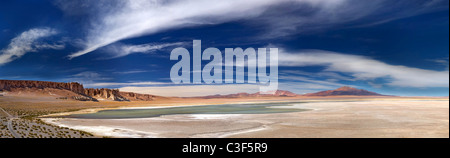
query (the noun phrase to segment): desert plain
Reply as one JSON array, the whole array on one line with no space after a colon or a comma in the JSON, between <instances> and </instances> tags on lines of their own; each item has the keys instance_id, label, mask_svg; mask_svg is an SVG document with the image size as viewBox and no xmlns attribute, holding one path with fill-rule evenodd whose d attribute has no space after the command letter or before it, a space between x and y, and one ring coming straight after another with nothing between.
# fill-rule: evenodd
<instances>
[{"instance_id":1,"label":"desert plain","mask_svg":"<svg viewBox=\"0 0 450 158\"><path fill-rule=\"evenodd\" d=\"M56 100L52 98L13 96L1 96L0 101L0 110L1 122L0 131L1 137L17 137L21 138L36 137L90 138L94 137L131 138L449 138L449 99L436 97L361 97L351 96L329 97L276 97L254 98L217 98L213 99L191 98L174 98L161 100L136 102L115 102L111 101L97 102L87 102ZM163 115L159 117L120 119L91 119L69 118L63 117L72 114L94 113L98 111L110 109L159 108L206 105L219 106L226 104L237 104L270 103L269 102L290 104L289 108L308 109L302 112L259 114L191 114ZM11 130L10 123L14 125Z\"/></svg>"}]
</instances>

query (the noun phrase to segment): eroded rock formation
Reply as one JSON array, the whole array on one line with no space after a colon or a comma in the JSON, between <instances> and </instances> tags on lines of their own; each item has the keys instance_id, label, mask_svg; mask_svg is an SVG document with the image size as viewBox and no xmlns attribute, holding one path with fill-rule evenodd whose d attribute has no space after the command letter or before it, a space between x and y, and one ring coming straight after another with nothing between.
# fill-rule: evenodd
<instances>
[{"instance_id":1,"label":"eroded rock formation","mask_svg":"<svg viewBox=\"0 0 450 158\"><path fill-rule=\"evenodd\" d=\"M104 88L100 89L95 89L92 88L88 89L84 89L84 94L91 97L99 99L113 100L116 101L129 101L128 99L124 97L120 94L118 89L108 89Z\"/></svg>"},{"instance_id":2,"label":"eroded rock formation","mask_svg":"<svg viewBox=\"0 0 450 158\"><path fill-rule=\"evenodd\" d=\"M51 89L66 90L75 93L71 98L75 100L86 101L108 100L121 101L129 101L127 98L123 97L117 89L96 89L88 88L90 89L85 89L82 84L74 82L68 83L55 82L39 81L32 81L10 80L0 80L0 91L14 91L12 90L20 91L24 91L24 89ZM142 95L134 94L140 98L145 99L145 95L141 96Z\"/></svg>"},{"instance_id":3,"label":"eroded rock formation","mask_svg":"<svg viewBox=\"0 0 450 158\"><path fill-rule=\"evenodd\" d=\"M151 101L156 99L156 96L151 95L147 94L141 94L129 92L119 92L120 95L126 98L131 101Z\"/></svg>"},{"instance_id":4,"label":"eroded rock formation","mask_svg":"<svg viewBox=\"0 0 450 158\"><path fill-rule=\"evenodd\" d=\"M9 91L16 88L32 88L43 89L47 88L62 89L68 90L78 94L84 94L84 89L83 85L80 84L75 82L67 83L54 82L40 81L26 81L6 80L0 80L0 91Z\"/></svg>"}]
</instances>

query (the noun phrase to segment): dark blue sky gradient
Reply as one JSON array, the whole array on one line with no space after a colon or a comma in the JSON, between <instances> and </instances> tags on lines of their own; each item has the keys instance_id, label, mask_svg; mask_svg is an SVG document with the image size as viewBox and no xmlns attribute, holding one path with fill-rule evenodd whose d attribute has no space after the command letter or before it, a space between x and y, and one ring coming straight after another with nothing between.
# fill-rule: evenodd
<instances>
[{"instance_id":1,"label":"dark blue sky gradient","mask_svg":"<svg viewBox=\"0 0 450 158\"><path fill-rule=\"evenodd\" d=\"M325 50L345 54L362 55L389 64L438 71L448 71L449 43L449 9L444 9L398 19L388 22L371 26L357 25L339 25L323 29L307 32L294 32L287 36L271 38L263 38L259 37L265 30L261 28L255 27L255 23L244 20L239 20L225 23L197 26L168 30L149 35L123 40L119 43L134 45L153 43L166 43L183 42L187 43L186 48L192 52L192 40L202 40L203 49L210 47L219 48L223 52L225 48L248 47L259 48L273 45L281 47L292 52L307 49ZM83 48L76 42L87 35L86 29L89 19L82 16L72 16L64 14L51 0L36 1L32 0L7 0L0 2L0 50L5 49L13 38L30 29L41 27L50 27L59 31L59 35L46 38L44 42L53 43L62 42L66 45L64 50L53 50L49 49L28 53L22 57L11 62L0 66L0 79L23 80L38 80L67 82L72 81L84 82L84 84L109 82L113 83L134 82L165 82L170 83L169 74L171 67L177 62L168 60L173 47L149 53L138 53L114 59L101 59L109 54L107 49L102 48L88 54L69 60L66 56ZM389 86L385 84L387 79L379 79L368 81L360 80L356 81L332 80L334 78L319 76L308 76L312 79L319 81L332 81L339 84L354 86L386 94L408 96L449 96L448 87L426 87L422 88ZM308 67L280 67L280 77L284 71L298 71L314 73L323 71L325 67L317 66ZM290 86L284 87L279 87L299 93L305 93L304 89ZM98 74L93 78L82 78L76 75L87 72ZM280 82L290 83L295 82L281 79ZM130 71L141 71L138 73L124 73ZM348 74L337 73L343 76L352 77ZM433 62L437 60L448 62L446 63ZM318 88L310 91L326 90ZM106 88L121 88L116 86ZM334 84L333 88L340 87ZM375 19L381 17L369 17ZM301 85L303 81L296 84Z\"/></svg>"}]
</instances>

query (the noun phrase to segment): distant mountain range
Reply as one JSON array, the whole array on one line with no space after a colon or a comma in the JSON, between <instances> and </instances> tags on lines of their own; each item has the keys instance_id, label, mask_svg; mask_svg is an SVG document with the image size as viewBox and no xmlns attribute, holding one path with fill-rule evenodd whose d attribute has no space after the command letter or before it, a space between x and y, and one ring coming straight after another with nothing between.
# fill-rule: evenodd
<instances>
[{"instance_id":1,"label":"distant mountain range","mask_svg":"<svg viewBox=\"0 0 450 158\"><path fill-rule=\"evenodd\" d=\"M358 89L345 86L347 87L342 87L335 90L331 90L314 93L306 94L303 96L385 96L374 92L372 92L362 89Z\"/></svg>"},{"instance_id":2,"label":"distant mountain range","mask_svg":"<svg viewBox=\"0 0 450 158\"><path fill-rule=\"evenodd\" d=\"M299 95L289 91L277 90L279 91L277 91L273 93L266 93L268 94L260 93L261 92L251 94L247 93L241 93L225 95L214 95L210 96L200 97L198 98L203 98L207 99L214 98L237 98L254 97L294 97L299 96Z\"/></svg>"},{"instance_id":3,"label":"distant mountain range","mask_svg":"<svg viewBox=\"0 0 450 158\"><path fill-rule=\"evenodd\" d=\"M43 81L30 81L8 80L0 80L0 91L3 91L3 95L7 94L18 95L52 96L60 99L64 99L84 101L100 101L104 100L119 101L149 101L167 97L163 97L147 94L141 94L130 92L121 92L117 89L108 89L104 88L100 89L84 88L83 85L74 82L70 83L51 82ZM350 87L341 87L339 89L301 95L288 91L279 90L271 93L255 93L251 94L247 93L243 93L224 95L216 95L200 97L194 97L197 98L209 99L218 98L250 98L273 97L289 97L312 96L324 97L331 96L385 96L380 94L361 89L358 89Z\"/></svg>"},{"instance_id":4,"label":"distant mountain range","mask_svg":"<svg viewBox=\"0 0 450 158\"><path fill-rule=\"evenodd\" d=\"M217 95L201 97L199 98L207 98L205 99L214 98L235 98L256 97L288 97L309 96L320 96L324 97L331 96L386 96L377 93L368 91L366 90L349 87L345 86L347 87L342 87L335 90L331 90L314 93L311 93L302 95L294 93L289 91L279 90L274 93L270 93L264 94L257 92L259 93L248 94L250 93L243 93L224 95Z\"/></svg>"}]
</instances>

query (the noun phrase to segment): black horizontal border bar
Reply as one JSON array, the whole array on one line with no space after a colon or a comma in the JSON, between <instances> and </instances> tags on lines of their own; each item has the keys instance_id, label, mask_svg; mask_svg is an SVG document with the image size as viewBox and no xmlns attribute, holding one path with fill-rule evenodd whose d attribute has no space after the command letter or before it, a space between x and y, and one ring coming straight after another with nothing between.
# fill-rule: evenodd
<instances>
[{"instance_id":1,"label":"black horizontal border bar","mask_svg":"<svg viewBox=\"0 0 450 158\"><path fill-rule=\"evenodd\" d=\"M300 154L306 152L313 152L317 156L325 156L331 154L344 154L368 153L381 156L385 153L402 155L419 153L436 154L442 152L448 154L447 150L450 144L449 139L239 139L173 139L160 138L156 139L105 139L100 139L0 139L0 145L2 149L21 149L28 150L29 147L40 151L53 150L71 152L76 155L88 152L97 153L100 151L111 153L133 151L129 154L146 154L150 153L155 154L189 156L212 156L207 152L196 153L190 152L183 152L184 145L216 145L217 147L213 157L218 155L225 156L241 155L256 156L264 155L267 156L275 156L281 154ZM251 147L247 146L255 147L255 144L267 144L267 152L229 152L227 148L235 149L236 144L245 145L247 150ZM81 152L73 153L74 149Z\"/></svg>"}]
</instances>

